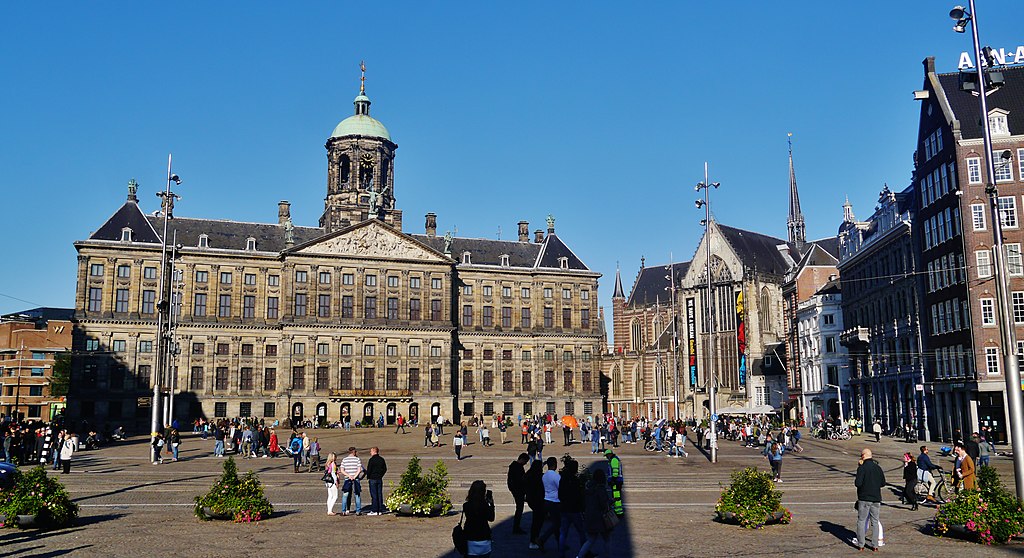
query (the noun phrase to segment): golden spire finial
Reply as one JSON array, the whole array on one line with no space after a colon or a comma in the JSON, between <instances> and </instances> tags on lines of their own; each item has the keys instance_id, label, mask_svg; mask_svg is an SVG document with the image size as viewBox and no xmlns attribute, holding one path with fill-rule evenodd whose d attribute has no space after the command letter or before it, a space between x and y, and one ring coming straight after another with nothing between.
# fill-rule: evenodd
<instances>
[{"instance_id":1,"label":"golden spire finial","mask_svg":"<svg viewBox=\"0 0 1024 558\"><path fill-rule=\"evenodd\" d=\"M360 87L360 94L363 95L365 94L365 73L366 69L365 64L362 60L360 63L361 76L360 81L361 82Z\"/></svg>"}]
</instances>

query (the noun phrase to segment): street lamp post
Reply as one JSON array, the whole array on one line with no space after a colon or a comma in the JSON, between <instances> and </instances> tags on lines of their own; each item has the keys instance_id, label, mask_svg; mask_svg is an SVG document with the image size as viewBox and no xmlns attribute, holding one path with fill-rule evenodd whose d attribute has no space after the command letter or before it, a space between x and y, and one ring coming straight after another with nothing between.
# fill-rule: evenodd
<instances>
[{"instance_id":1,"label":"street lamp post","mask_svg":"<svg viewBox=\"0 0 1024 558\"><path fill-rule=\"evenodd\" d=\"M151 425L151 435L154 437L162 431L161 418L161 409L162 389L164 370L168 360L166 353L168 341L166 328L169 323L169 288L171 280L171 275L168 271L168 221L172 218L174 202L180 198L171 191L171 182L180 185L181 181L178 175L172 173L172 160L170 154L168 158L167 178L165 191L156 193L161 199L161 210L163 221L161 241L160 290L158 302L156 365L153 375L153 383Z\"/></svg>"},{"instance_id":2,"label":"street lamp post","mask_svg":"<svg viewBox=\"0 0 1024 558\"><path fill-rule=\"evenodd\" d=\"M840 419L840 425L845 425L845 419L843 409L843 401L841 389L840 385L834 384L826 384L826 387L833 388L837 390L838 403Z\"/></svg>"},{"instance_id":3,"label":"street lamp post","mask_svg":"<svg viewBox=\"0 0 1024 558\"><path fill-rule=\"evenodd\" d=\"M674 274L675 268L672 255L670 253L670 264L667 266L670 273L666 277L670 282L670 287L669 285L671 310L670 317L672 321L672 342L671 346L672 350L673 394L673 418L679 420L679 387L678 364L678 343L677 320L677 312L675 295L676 285Z\"/></svg>"},{"instance_id":4,"label":"street lamp post","mask_svg":"<svg viewBox=\"0 0 1024 558\"><path fill-rule=\"evenodd\" d=\"M712 345L714 329L712 281L711 274L711 247L710 242L711 218L709 192L712 187L716 189L720 186L719 182L711 183L708 178L708 165L705 161L704 168L704 181L697 184L695 188L697 192L704 191L704 198L696 200L696 208L705 210L705 217L701 223L705 228L704 242L706 259L705 264L707 296L707 325L708 343L706 353L708 357L708 379L710 440L710 454L712 463L717 463L717 427L715 418L716 412L716 381L715 360L712 354Z\"/></svg>"},{"instance_id":5,"label":"street lamp post","mask_svg":"<svg viewBox=\"0 0 1024 558\"><path fill-rule=\"evenodd\" d=\"M982 66L983 58L987 59L988 48L982 49L980 45L978 23L974 0L969 0L970 12L966 11L963 6L957 6L948 14L957 22L953 29L959 33L964 33L967 24L971 23L978 94L983 131L987 180L985 191L989 198L993 227L993 243L997 304L1000 321L1001 353L1003 362L1009 417L1009 431L1013 454L1015 486L1018 499L1024 499L1024 396L1022 392L1018 359L1016 352L1015 331L1008 303L1008 276L1003 241L1001 217L998 205L998 191L996 187L996 174L986 95L986 74ZM989 59L989 67L994 66L993 60Z\"/></svg>"}]
</instances>

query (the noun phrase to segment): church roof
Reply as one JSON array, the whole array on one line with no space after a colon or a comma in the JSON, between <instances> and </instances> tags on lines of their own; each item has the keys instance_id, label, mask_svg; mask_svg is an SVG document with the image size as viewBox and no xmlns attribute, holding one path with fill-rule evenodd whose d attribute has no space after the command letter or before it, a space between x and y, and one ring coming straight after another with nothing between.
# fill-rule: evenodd
<instances>
[{"instance_id":1,"label":"church roof","mask_svg":"<svg viewBox=\"0 0 1024 558\"><path fill-rule=\"evenodd\" d=\"M719 229L745 267L763 273L783 275L789 270L790 264L779 251L778 246L783 244L794 254L798 253L795 246L782 239L729 226L718 223Z\"/></svg>"},{"instance_id":2,"label":"church roof","mask_svg":"<svg viewBox=\"0 0 1024 558\"><path fill-rule=\"evenodd\" d=\"M122 237L122 230L129 227L132 231L132 242L160 243L159 235L146 216L141 210L136 201L129 199L98 229L89 236L89 240L99 240L120 241Z\"/></svg>"},{"instance_id":3,"label":"church roof","mask_svg":"<svg viewBox=\"0 0 1024 558\"><path fill-rule=\"evenodd\" d=\"M614 290L612 297L615 298L625 298L624 290L623 289L621 279L621 275L620 271L617 266L616 271Z\"/></svg>"},{"instance_id":4,"label":"church roof","mask_svg":"<svg viewBox=\"0 0 1024 558\"><path fill-rule=\"evenodd\" d=\"M690 266L690 262L680 262L667 265L658 265L641 268L626 304L627 306L644 305L654 305L657 301L666 302L670 300L671 294L668 289L670 285L670 278L673 273L669 268L673 268L675 277L677 283L676 287L681 288L682 280Z\"/></svg>"}]
</instances>

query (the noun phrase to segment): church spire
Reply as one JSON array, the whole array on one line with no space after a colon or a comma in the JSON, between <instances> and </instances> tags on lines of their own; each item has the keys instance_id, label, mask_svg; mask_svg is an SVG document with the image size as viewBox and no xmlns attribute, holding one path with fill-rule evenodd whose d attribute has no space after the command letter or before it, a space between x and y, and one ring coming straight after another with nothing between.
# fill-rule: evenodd
<instances>
[{"instance_id":1,"label":"church spire","mask_svg":"<svg viewBox=\"0 0 1024 558\"><path fill-rule=\"evenodd\" d=\"M844 213L843 222L846 223L854 223L855 221L852 205L849 200L848 195L844 204L843 205L843 215Z\"/></svg>"},{"instance_id":2,"label":"church spire","mask_svg":"<svg viewBox=\"0 0 1024 558\"><path fill-rule=\"evenodd\" d=\"M788 238L789 242L795 244L801 248L805 242L805 225L804 218L801 211L793 160L792 143L792 133L788 133L789 155L789 213L787 222Z\"/></svg>"},{"instance_id":3,"label":"church spire","mask_svg":"<svg viewBox=\"0 0 1024 558\"><path fill-rule=\"evenodd\" d=\"M612 299L625 299L624 291L622 285L619 267L617 264L616 271L615 285Z\"/></svg>"},{"instance_id":4,"label":"church spire","mask_svg":"<svg viewBox=\"0 0 1024 558\"><path fill-rule=\"evenodd\" d=\"M360 90L359 95L354 99L355 111L355 115L361 115L368 116L369 114L370 99L365 95L365 74L366 70L365 63L361 60L360 65L361 76L360 79Z\"/></svg>"}]
</instances>

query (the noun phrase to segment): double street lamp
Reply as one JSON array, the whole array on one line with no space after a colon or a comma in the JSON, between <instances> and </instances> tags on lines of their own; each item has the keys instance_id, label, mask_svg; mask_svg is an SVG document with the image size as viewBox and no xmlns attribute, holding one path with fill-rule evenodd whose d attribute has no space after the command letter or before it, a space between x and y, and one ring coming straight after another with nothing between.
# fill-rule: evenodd
<instances>
[{"instance_id":1,"label":"double street lamp","mask_svg":"<svg viewBox=\"0 0 1024 558\"><path fill-rule=\"evenodd\" d=\"M993 225L993 243L997 305L1000 321L1001 353L1003 364L1009 415L1009 433L1013 453L1015 486L1018 499L1024 499L1024 395L1022 391L1018 358L1016 352L1015 327L1011 319L1008 297L1008 272L1003 241L1002 223L998 202L998 192L996 186L996 172L986 94L987 80L997 76L987 76L981 61L986 60L990 68L996 66L990 47L981 48L978 23L974 0L969 0L969 11L962 6L955 6L948 15L957 22L952 29L962 34L971 23L978 95L983 132L987 180L985 190L988 195Z\"/></svg>"},{"instance_id":2,"label":"double street lamp","mask_svg":"<svg viewBox=\"0 0 1024 558\"><path fill-rule=\"evenodd\" d=\"M157 337L156 364L153 376L153 390L151 406L151 436L156 437L163 429L161 423L161 406L163 394L163 384L165 369L174 369L169 367L170 355L168 351L170 340L170 288L172 280L172 274L168 269L169 260L168 221L173 218L174 201L181 198L171 191L171 184L181 185L181 178L172 172L172 160L169 154L165 190L156 194L161 199L162 231L161 242L160 289L157 307ZM173 398L173 386L170 396Z\"/></svg>"},{"instance_id":3,"label":"double street lamp","mask_svg":"<svg viewBox=\"0 0 1024 558\"><path fill-rule=\"evenodd\" d=\"M714 330L712 280L711 273L711 246L710 242L711 222L711 217L709 191L712 187L716 189L721 185L717 182L711 183L708 178L708 165L705 161L704 168L704 181L697 184L695 188L697 192L704 192L703 199L696 200L695 204L698 209L705 209L705 217L701 222L705 229L704 239L706 260L705 265L707 296L706 304L707 324L707 348L705 352L708 364L707 381L709 399L710 453L712 463L717 463L717 455L716 386L715 358L712 354L713 348L713 334Z\"/></svg>"},{"instance_id":4,"label":"double street lamp","mask_svg":"<svg viewBox=\"0 0 1024 558\"><path fill-rule=\"evenodd\" d=\"M839 410L840 426L845 425L845 419L843 411L843 399L840 385L836 384L826 384L826 387L831 388L835 388L837 391L838 408Z\"/></svg>"}]
</instances>

